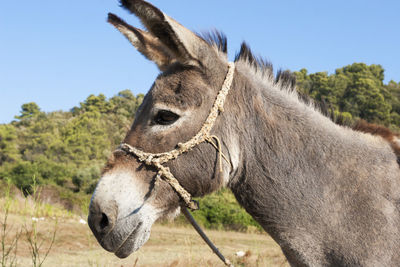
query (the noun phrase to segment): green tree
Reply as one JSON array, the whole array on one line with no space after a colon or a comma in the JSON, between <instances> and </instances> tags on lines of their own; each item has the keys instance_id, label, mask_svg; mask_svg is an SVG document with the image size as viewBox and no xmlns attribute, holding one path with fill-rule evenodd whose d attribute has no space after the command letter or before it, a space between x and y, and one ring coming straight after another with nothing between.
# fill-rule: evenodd
<instances>
[{"instance_id":1,"label":"green tree","mask_svg":"<svg viewBox=\"0 0 400 267\"><path fill-rule=\"evenodd\" d=\"M0 166L4 164L2 163L9 162L14 162L20 158L17 141L17 135L15 127L12 125L0 124Z\"/></svg>"},{"instance_id":2,"label":"green tree","mask_svg":"<svg viewBox=\"0 0 400 267\"><path fill-rule=\"evenodd\" d=\"M384 78L384 69L379 65L367 65L363 63L356 63L337 69L334 74L329 75L325 72L319 72L312 74L308 74L306 69L302 69L298 72L295 72L298 82L298 90L309 95L318 101L326 102L329 106L335 108L335 116L340 116L347 121L351 119L361 118L371 122L382 123L388 125L391 123L398 123L400 117L398 112L400 105L398 95L400 91L397 83L392 82L385 86L383 82Z\"/></svg>"},{"instance_id":3,"label":"green tree","mask_svg":"<svg viewBox=\"0 0 400 267\"><path fill-rule=\"evenodd\" d=\"M30 102L30 103L23 104L21 107L21 115L19 116L15 116L16 119L20 119L20 120L33 117L39 114L40 113L40 109L38 105L34 102Z\"/></svg>"},{"instance_id":4,"label":"green tree","mask_svg":"<svg viewBox=\"0 0 400 267\"><path fill-rule=\"evenodd\" d=\"M400 83L396 83L396 82L392 80L386 85L385 86L386 91L386 96L385 97L389 102L392 108L391 113L391 124L393 124L397 130L400 126Z\"/></svg>"},{"instance_id":5,"label":"green tree","mask_svg":"<svg viewBox=\"0 0 400 267\"><path fill-rule=\"evenodd\" d=\"M73 107L72 112L76 115L83 112L93 112L106 113L110 112L111 106L104 95L100 94L97 96L93 95L88 96L85 101L80 103L80 107Z\"/></svg>"},{"instance_id":6,"label":"green tree","mask_svg":"<svg viewBox=\"0 0 400 267\"><path fill-rule=\"evenodd\" d=\"M389 103L385 100L383 83L384 75L383 76L384 70L380 65L372 65L368 66L363 63L355 63L338 70L335 72L348 76L350 81L347 86L343 97L340 102L341 110L349 112L353 115L364 119L371 122L379 122L390 123L390 113L391 107Z\"/></svg>"},{"instance_id":7,"label":"green tree","mask_svg":"<svg viewBox=\"0 0 400 267\"><path fill-rule=\"evenodd\" d=\"M311 90L312 86L312 82L307 70L307 69L304 68L299 71L294 73L296 77L297 90L301 93L305 95L310 95Z\"/></svg>"}]
</instances>

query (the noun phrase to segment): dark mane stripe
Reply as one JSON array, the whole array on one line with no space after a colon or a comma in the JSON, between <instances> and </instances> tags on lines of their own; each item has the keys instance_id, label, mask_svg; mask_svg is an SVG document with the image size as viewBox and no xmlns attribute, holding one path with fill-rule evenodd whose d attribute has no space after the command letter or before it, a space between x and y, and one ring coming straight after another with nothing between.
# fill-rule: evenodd
<instances>
[{"instance_id":1,"label":"dark mane stripe","mask_svg":"<svg viewBox=\"0 0 400 267\"><path fill-rule=\"evenodd\" d=\"M243 42L240 49L239 53L236 54L235 58L235 62L242 60L249 63L256 71L261 71L264 75L273 79L276 84L279 83L284 87L289 89L295 90L296 83L296 79L295 75L288 70L279 70L275 78L274 77L273 69L273 65L267 60L261 57L254 55L249 46L246 42ZM220 52L227 53L227 38L225 34L216 30L211 31L198 34L202 39L211 45L217 47Z\"/></svg>"},{"instance_id":2,"label":"dark mane stripe","mask_svg":"<svg viewBox=\"0 0 400 267\"><path fill-rule=\"evenodd\" d=\"M256 56L254 55L249 46L246 42L243 42L240 49L239 53L235 55L235 62L242 60L249 63L256 71L260 71L264 73L263 74L268 76L272 78L274 77L273 72L273 66L269 61L262 58L263 57Z\"/></svg>"},{"instance_id":3,"label":"dark mane stripe","mask_svg":"<svg viewBox=\"0 0 400 267\"><path fill-rule=\"evenodd\" d=\"M226 54L227 52L227 38L225 34L217 30L215 30L208 32L204 32L200 34L197 35L212 46L216 46L218 49L218 50Z\"/></svg>"},{"instance_id":4,"label":"dark mane stripe","mask_svg":"<svg viewBox=\"0 0 400 267\"><path fill-rule=\"evenodd\" d=\"M288 88L290 90L296 90L296 77L293 73L288 70L278 70L275 80L275 83L279 83L284 87ZM303 98L302 96L301 98Z\"/></svg>"}]
</instances>

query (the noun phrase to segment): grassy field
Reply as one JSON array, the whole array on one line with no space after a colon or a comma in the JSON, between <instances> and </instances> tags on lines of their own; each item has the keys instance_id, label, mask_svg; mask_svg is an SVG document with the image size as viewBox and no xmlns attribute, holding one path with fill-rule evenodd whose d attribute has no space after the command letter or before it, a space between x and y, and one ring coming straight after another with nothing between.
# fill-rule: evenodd
<instances>
[{"instance_id":1,"label":"grassy field","mask_svg":"<svg viewBox=\"0 0 400 267\"><path fill-rule=\"evenodd\" d=\"M9 246L14 239L17 232L22 229L17 248L17 266L32 266L32 260L29 245L27 241L27 233L32 233L34 227L36 228L37 238L37 243L42 245L38 253L42 258L49 244L56 226L56 238L48 256L42 266L169 266L224 266L192 228L171 224L165 225L157 224L153 226L150 239L141 249L127 258L122 260L102 249L92 235L88 226L80 221L81 217L68 213L64 216L45 216L37 221L32 219L32 215L26 212L26 206L24 212L16 212L15 208L10 211L7 220L8 232L5 242L5 247ZM276 243L267 234L228 232L207 230L206 232L223 254L237 266L289 266ZM4 205L1 205L0 214L1 223L4 218ZM238 251L245 251L246 255L240 258L234 254Z\"/></svg>"}]
</instances>

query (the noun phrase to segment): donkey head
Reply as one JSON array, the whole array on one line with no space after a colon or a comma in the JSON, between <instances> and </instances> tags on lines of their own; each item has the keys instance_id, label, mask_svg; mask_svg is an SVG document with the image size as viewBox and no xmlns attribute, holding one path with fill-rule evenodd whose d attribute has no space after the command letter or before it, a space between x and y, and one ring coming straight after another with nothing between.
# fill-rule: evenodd
<instances>
[{"instance_id":1,"label":"donkey head","mask_svg":"<svg viewBox=\"0 0 400 267\"><path fill-rule=\"evenodd\" d=\"M228 66L225 53L219 53L215 46L211 45L203 39L184 27L152 5L144 1L134 0L122 0L122 6L138 16L148 31L140 30L129 25L113 14L109 14L108 21L113 25L147 58L155 62L162 72L155 81L136 114L136 118L124 142L145 152L158 153L172 150L181 142L187 141L197 133L205 120L224 81ZM92 197L89 214L89 225L100 244L107 250L114 253L119 257L126 257L141 247L148 239L151 226L158 218L175 215L179 212L180 198L168 183L156 178L157 169L144 165L135 157L123 151L116 150L109 160ZM219 155L211 145L204 143L166 164L182 186L193 196L201 196L216 190L226 181L231 170L229 164L224 164L222 174L216 164ZM218 121L214 131L223 128Z\"/></svg>"}]
</instances>

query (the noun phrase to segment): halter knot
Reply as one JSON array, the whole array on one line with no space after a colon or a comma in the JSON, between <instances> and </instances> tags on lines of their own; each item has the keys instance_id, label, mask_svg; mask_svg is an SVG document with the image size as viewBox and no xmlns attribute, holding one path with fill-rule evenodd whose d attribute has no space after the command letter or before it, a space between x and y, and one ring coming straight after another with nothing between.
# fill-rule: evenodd
<instances>
[{"instance_id":1,"label":"halter knot","mask_svg":"<svg viewBox=\"0 0 400 267\"><path fill-rule=\"evenodd\" d=\"M145 161L146 165L152 165L153 163L153 155L149 155L146 159Z\"/></svg>"}]
</instances>

